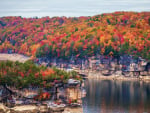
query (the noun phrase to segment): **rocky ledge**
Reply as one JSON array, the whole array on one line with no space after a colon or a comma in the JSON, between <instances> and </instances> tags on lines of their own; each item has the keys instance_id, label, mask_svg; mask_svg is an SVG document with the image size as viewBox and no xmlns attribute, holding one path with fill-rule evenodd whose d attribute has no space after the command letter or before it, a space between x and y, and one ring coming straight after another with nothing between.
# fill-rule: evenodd
<instances>
[{"instance_id":1,"label":"rocky ledge","mask_svg":"<svg viewBox=\"0 0 150 113\"><path fill-rule=\"evenodd\" d=\"M26 105L16 106L12 108L9 108L2 104L0 104L0 113L47 113L48 112L48 108L46 106L42 106L30 105Z\"/></svg>"},{"instance_id":2,"label":"rocky ledge","mask_svg":"<svg viewBox=\"0 0 150 113\"><path fill-rule=\"evenodd\" d=\"M40 106L34 105L26 105L16 106L12 108L9 108L2 104L0 104L0 113L59 113L59 111L55 112L50 110L46 105L38 105ZM62 110L61 113L83 113L82 107L77 107L73 108L69 107L66 107L63 112Z\"/></svg>"}]
</instances>

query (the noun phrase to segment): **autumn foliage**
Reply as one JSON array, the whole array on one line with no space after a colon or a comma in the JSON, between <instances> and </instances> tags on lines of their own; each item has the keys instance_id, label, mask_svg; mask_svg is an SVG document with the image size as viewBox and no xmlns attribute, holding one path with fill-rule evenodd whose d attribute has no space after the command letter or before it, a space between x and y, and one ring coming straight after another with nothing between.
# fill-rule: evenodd
<instances>
[{"instance_id":1,"label":"autumn foliage","mask_svg":"<svg viewBox=\"0 0 150 113\"><path fill-rule=\"evenodd\" d=\"M90 17L72 17L68 18L64 17L55 17L51 18L47 17L39 18L33 18L11 17L4 17L0 18L0 52L7 52L11 50L11 52L19 53L24 54L29 56L38 57L47 56L49 57L68 58L71 56L74 56L82 58L90 56L93 56L97 54L102 54L107 55L116 56L124 54L131 54L134 56L140 56L147 59L150 59L150 12L143 12L139 13L135 12L115 12L113 13L103 14Z\"/></svg>"},{"instance_id":2,"label":"autumn foliage","mask_svg":"<svg viewBox=\"0 0 150 113\"><path fill-rule=\"evenodd\" d=\"M41 66L39 66L35 65L33 61L27 61L24 63L15 62L9 61L1 61L0 64L0 85L4 85L6 84L9 86L14 86L17 88L22 88L31 86L48 87L53 87L54 85L55 84L60 82L62 83L66 83L66 81L70 78L78 79L78 80L82 78L75 72L74 71L70 72L69 73L63 70L60 70L56 68L52 68ZM45 98L45 94L42 94L42 97Z\"/></svg>"}]
</instances>

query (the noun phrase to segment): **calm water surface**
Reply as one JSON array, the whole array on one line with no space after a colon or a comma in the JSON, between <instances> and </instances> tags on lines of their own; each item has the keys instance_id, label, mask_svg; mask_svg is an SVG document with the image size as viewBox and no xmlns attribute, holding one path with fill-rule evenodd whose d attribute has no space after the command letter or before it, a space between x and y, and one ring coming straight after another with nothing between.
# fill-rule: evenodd
<instances>
[{"instance_id":1,"label":"calm water surface","mask_svg":"<svg viewBox=\"0 0 150 113\"><path fill-rule=\"evenodd\" d=\"M89 80L87 79L85 82L85 88L87 92L86 97L83 98L83 109L84 113L150 113L150 83L141 82L135 81L120 81L102 80L93 79Z\"/></svg>"}]
</instances>

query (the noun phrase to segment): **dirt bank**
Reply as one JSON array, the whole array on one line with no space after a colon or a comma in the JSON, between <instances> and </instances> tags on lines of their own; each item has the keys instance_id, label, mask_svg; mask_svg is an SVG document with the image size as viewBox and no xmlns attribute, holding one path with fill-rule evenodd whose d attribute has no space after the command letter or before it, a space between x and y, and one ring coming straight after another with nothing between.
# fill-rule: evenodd
<instances>
[{"instance_id":1,"label":"dirt bank","mask_svg":"<svg viewBox=\"0 0 150 113\"><path fill-rule=\"evenodd\" d=\"M26 61L30 59L31 58L20 54L10 54L4 53L0 53L0 61L3 60L17 61L24 63Z\"/></svg>"}]
</instances>

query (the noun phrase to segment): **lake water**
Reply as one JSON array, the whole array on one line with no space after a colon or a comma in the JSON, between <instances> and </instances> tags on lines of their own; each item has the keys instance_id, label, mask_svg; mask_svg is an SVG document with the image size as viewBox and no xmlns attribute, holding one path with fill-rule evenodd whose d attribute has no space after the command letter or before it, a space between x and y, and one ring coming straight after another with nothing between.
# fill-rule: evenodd
<instances>
[{"instance_id":1,"label":"lake water","mask_svg":"<svg viewBox=\"0 0 150 113\"><path fill-rule=\"evenodd\" d=\"M89 80L87 79L85 82L85 88L87 92L86 97L83 98L83 109L84 113L150 113L150 83L141 82L137 81L120 81L102 80L93 79Z\"/></svg>"}]
</instances>

